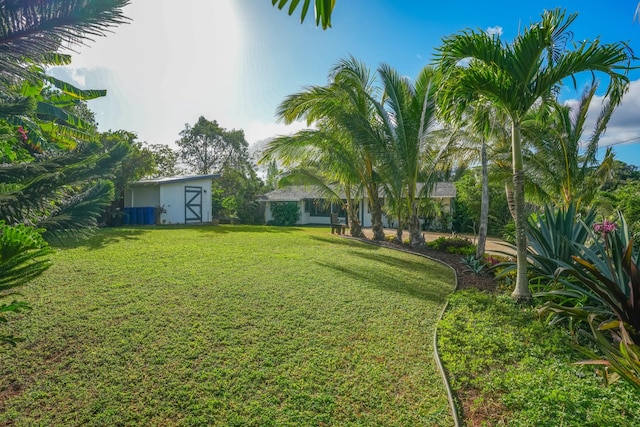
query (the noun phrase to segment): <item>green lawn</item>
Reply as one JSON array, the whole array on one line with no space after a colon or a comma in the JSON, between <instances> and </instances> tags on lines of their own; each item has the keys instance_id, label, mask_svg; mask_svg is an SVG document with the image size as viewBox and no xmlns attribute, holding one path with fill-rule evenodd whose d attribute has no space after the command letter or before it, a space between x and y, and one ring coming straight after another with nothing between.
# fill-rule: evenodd
<instances>
[{"instance_id":1,"label":"green lawn","mask_svg":"<svg viewBox=\"0 0 640 427\"><path fill-rule=\"evenodd\" d=\"M586 358L571 346L572 338L564 328L550 326L540 321L534 307L520 307L508 296L494 296L472 290L457 292L451 296L451 304L439 326L439 352L450 375L452 387L465 411L467 426L551 427L640 427L640 403L637 392L628 384L621 380L607 386L595 372L595 367L573 365Z\"/></svg>"},{"instance_id":2,"label":"green lawn","mask_svg":"<svg viewBox=\"0 0 640 427\"><path fill-rule=\"evenodd\" d=\"M54 265L43 277L21 290L35 310L11 323L11 331L28 339L14 350L4 348L0 354L0 424L31 425L74 425L367 426L452 426L443 386L432 357L432 334L436 318L453 286L453 275L448 269L425 259L332 236L327 229L221 226L217 227L107 229L78 246L62 249L53 257Z\"/></svg>"}]
</instances>

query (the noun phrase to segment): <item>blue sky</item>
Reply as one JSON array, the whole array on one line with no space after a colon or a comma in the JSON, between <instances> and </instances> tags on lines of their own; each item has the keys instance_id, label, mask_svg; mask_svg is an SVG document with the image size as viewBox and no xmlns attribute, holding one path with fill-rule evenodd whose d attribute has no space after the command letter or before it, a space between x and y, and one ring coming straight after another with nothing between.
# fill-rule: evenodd
<instances>
[{"instance_id":1,"label":"blue sky","mask_svg":"<svg viewBox=\"0 0 640 427\"><path fill-rule=\"evenodd\" d=\"M416 76L420 69L432 61L434 52L443 37L467 28L500 31L502 40L511 41L520 29L538 20L543 10L558 7L580 14L571 29L576 41L599 37L603 43L624 41L640 56L640 22L633 20L638 1L494 1L490 2L440 1L337 0L331 29L324 31L315 27L312 19L301 25L298 19L272 7L270 0L133 0L124 12L133 22L115 29L113 34L77 49L71 66L51 71L85 88L108 89L107 97L90 103L102 130L123 129L136 132L142 141L173 145L185 123L194 123L201 114L227 128L244 129L248 142L253 144L277 134L288 133L304 127L300 123L289 127L276 123L274 115L277 106L286 95L299 91L305 85L324 84L329 69L338 59L351 54L374 68L384 61L410 77ZM629 93L613 118L603 144L614 144L640 136L640 69L629 74L633 82ZM614 149L621 160L640 166L640 138L625 144L617 144ZM579 97L579 93L568 87L561 93L565 100Z\"/></svg>"}]
</instances>

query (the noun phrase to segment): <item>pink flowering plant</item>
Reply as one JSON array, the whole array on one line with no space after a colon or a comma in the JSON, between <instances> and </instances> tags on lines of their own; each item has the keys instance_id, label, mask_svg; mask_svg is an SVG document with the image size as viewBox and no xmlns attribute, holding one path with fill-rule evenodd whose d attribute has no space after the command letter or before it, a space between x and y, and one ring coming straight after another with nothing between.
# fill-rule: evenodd
<instances>
[{"instance_id":1,"label":"pink flowering plant","mask_svg":"<svg viewBox=\"0 0 640 427\"><path fill-rule=\"evenodd\" d=\"M610 222L609 220L605 218L602 223L595 223L593 226L593 230L597 233L604 237L612 232L616 230L617 226L614 222Z\"/></svg>"},{"instance_id":2,"label":"pink flowering plant","mask_svg":"<svg viewBox=\"0 0 640 427\"><path fill-rule=\"evenodd\" d=\"M548 299L540 309L541 314L557 318L570 317L578 325L587 325L587 328L578 327L578 334L589 339L599 351L599 354L586 347L579 348L592 360L583 363L604 365L640 390L640 256L634 248L632 235L622 214L618 214L618 225L607 220L592 227L593 236L591 245L579 244L574 245L573 264L566 264L558 270L557 279L565 286L563 292L582 296L581 304L560 304L557 300Z\"/></svg>"}]
</instances>

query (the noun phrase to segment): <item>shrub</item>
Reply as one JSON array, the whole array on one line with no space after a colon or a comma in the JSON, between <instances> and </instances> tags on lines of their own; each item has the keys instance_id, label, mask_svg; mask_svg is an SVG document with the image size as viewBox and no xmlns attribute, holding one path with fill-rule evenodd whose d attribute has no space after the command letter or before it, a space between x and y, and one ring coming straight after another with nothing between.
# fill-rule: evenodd
<instances>
[{"instance_id":1,"label":"shrub","mask_svg":"<svg viewBox=\"0 0 640 427\"><path fill-rule=\"evenodd\" d=\"M297 223L300 217L300 209L296 202L273 202L271 205L271 211L273 218L273 225L293 225Z\"/></svg>"},{"instance_id":2,"label":"shrub","mask_svg":"<svg viewBox=\"0 0 640 427\"><path fill-rule=\"evenodd\" d=\"M475 254L476 249L472 242L468 239L459 237L441 237L431 242L427 243L428 246L433 249L453 254L468 255Z\"/></svg>"}]
</instances>

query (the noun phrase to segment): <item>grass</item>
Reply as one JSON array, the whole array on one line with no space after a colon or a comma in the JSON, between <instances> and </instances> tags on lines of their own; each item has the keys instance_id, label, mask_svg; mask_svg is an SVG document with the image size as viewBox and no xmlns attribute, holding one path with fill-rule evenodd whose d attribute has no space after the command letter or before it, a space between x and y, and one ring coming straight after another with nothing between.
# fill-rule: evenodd
<instances>
[{"instance_id":1,"label":"grass","mask_svg":"<svg viewBox=\"0 0 640 427\"><path fill-rule=\"evenodd\" d=\"M450 374L452 386L464 408L467 426L534 426L539 427L574 426L578 427L621 426L640 426L640 402L633 388L621 380L605 387L601 378L595 375L594 367L571 365L577 361L584 360L584 356L571 347L571 338L566 330L549 326L539 321L533 309L519 307L507 296L494 296L474 291L460 291L451 296L451 304L439 327L439 350L446 368Z\"/></svg>"},{"instance_id":2,"label":"grass","mask_svg":"<svg viewBox=\"0 0 640 427\"><path fill-rule=\"evenodd\" d=\"M35 310L10 322L11 331L28 339L14 350L5 348L0 355L0 424L27 425L83 425L356 426L452 425L443 387L432 357L432 335L436 317L452 289L453 276L448 269L421 258L332 236L326 230L271 227L220 226L216 227L106 229L87 242L57 251L52 269L21 291Z\"/></svg>"}]
</instances>

